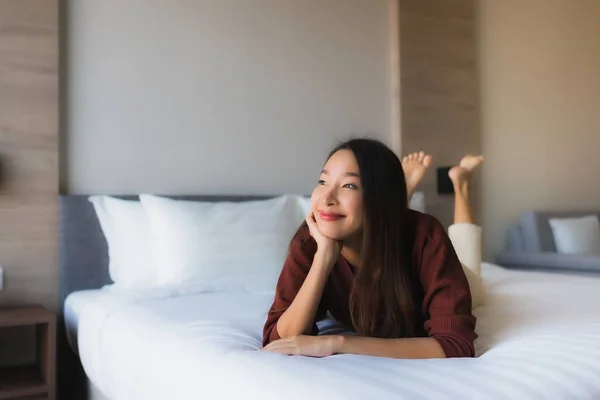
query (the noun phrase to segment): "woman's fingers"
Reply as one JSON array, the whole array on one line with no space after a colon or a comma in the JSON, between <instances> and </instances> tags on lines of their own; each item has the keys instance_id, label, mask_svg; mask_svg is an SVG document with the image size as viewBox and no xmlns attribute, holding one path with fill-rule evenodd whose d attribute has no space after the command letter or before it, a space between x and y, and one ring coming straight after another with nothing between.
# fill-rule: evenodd
<instances>
[{"instance_id":1,"label":"woman's fingers","mask_svg":"<svg viewBox=\"0 0 600 400\"><path fill-rule=\"evenodd\" d=\"M264 350L274 352L286 354L295 354L294 350L296 347L293 338L286 338L284 339L277 340L270 343L264 347Z\"/></svg>"},{"instance_id":2,"label":"woman's fingers","mask_svg":"<svg viewBox=\"0 0 600 400\"><path fill-rule=\"evenodd\" d=\"M311 211L306 218L307 225L308 225L311 236L315 237L316 232L318 232L318 228L315 220L314 213Z\"/></svg>"},{"instance_id":3,"label":"woman's fingers","mask_svg":"<svg viewBox=\"0 0 600 400\"><path fill-rule=\"evenodd\" d=\"M275 340L269 343L265 348L268 348L272 346L277 346L286 343L292 342L295 340L294 336L290 336L290 337L283 338L281 339Z\"/></svg>"},{"instance_id":4,"label":"woman's fingers","mask_svg":"<svg viewBox=\"0 0 600 400\"><path fill-rule=\"evenodd\" d=\"M276 348L281 345L282 340L284 340L285 339L280 339L271 342L264 347L264 350L270 350L274 348Z\"/></svg>"},{"instance_id":5,"label":"woman's fingers","mask_svg":"<svg viewBox=\"0 0 600 400\"><path fill-rule=\"evenodd\" d=\"M284 347L276 347L264 350L275 353L285 354L289 355L293 355L297 354L294 347L286 346L282 346Z\"/></svg>"},{"instance_id":6,"label":"woman's fingers","mask_svg":"<svg viewBox=\"0 0 600 400\"><path fill-rule=\"evenodd\" d=\"M309 226L309 227L314 226L315 226L316 222L315 220L314 213L311 211L306 217L306 221Z\"/></svg>"}]
</instances>

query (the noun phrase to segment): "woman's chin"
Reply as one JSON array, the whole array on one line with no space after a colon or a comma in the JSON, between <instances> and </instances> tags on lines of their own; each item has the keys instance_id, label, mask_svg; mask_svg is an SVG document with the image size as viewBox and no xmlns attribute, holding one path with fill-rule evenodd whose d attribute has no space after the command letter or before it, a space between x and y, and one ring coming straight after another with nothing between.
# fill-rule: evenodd
<instances>
[{"instance_id":1,"label":"woman's chin","mask_svg":"<svg viewBox=\"0 0 600 400\"><path fill-rule=\"evenodd\" d=\"M324 235L334 240L341 241L345 240L349 235L343 230L339 229L335 229L332 227L323 226L319 226L319 231Z\"/></svg>"}]
</instances>

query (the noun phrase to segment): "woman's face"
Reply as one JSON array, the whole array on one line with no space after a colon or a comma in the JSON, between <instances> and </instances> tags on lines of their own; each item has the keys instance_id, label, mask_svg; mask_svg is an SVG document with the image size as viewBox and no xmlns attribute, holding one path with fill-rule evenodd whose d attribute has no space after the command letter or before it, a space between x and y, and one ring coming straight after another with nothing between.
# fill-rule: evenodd
<instances>
[{"instance_id":1,"label":"woman's face","mask_svg":"<svg viewBox=\"0 0 600 400\"><path fill-rule=\"evenodd\" d=\"M336 240L344 240L361 233L363 226L363 215L362 192L359 170L355 157L350 150L340 150L332 155L321 172L319 181L311 196L312 208L318 228L324 235Z\"/></svg>"}]
</instances>

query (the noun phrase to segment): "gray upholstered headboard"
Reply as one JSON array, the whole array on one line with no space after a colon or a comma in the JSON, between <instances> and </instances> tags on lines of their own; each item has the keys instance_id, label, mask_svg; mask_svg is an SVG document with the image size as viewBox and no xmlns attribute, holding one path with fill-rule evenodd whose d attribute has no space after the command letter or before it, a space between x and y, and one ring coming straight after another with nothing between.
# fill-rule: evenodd
<instances>
[{"instance_id":1,"label":"gray upholstered headboard","mask_svg":"<svg viewBox=\"0 0 600 400\"><path fill-rule=\"evenodd\" d=\"M59 281L59 304L61 312L67 296L74 291L99 288L111 282L108 271L108 251L106 241L101 229L92 204L88 200L88 195L66 195L60 197L60 258ZM165 196L171 198L184 200L207 201L246 201L270 198L276 196L215 196L187 195L185 196ZM137 200L138 196L114 196L124 199Z\"/></svg>"}]
</instances>

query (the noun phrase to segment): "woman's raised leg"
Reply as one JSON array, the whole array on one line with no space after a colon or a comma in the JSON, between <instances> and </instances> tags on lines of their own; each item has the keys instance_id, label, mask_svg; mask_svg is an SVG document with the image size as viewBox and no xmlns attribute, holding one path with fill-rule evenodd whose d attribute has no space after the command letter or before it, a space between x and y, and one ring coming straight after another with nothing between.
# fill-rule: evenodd
<instances>
[{"instance_id":1,"label":"woman's raised leg","mask_svg":"<svg viewBox=\"0 0 600 400\"><path fill-rule=\"evenodd\" d=\"M481 280L481 262L482 258L481 249L481 227L475 224L471 204L469 200L469 181L473 172L483 161L483 156L472 156L468 155L463 158L458 166L453 167L448 173L454 185L455 197L455 209L454 224L449 227L448 233L460 261L463 265L471 290L473 302L473 308L483 304L483 288Z\"/></svg>"}]
</instances>

